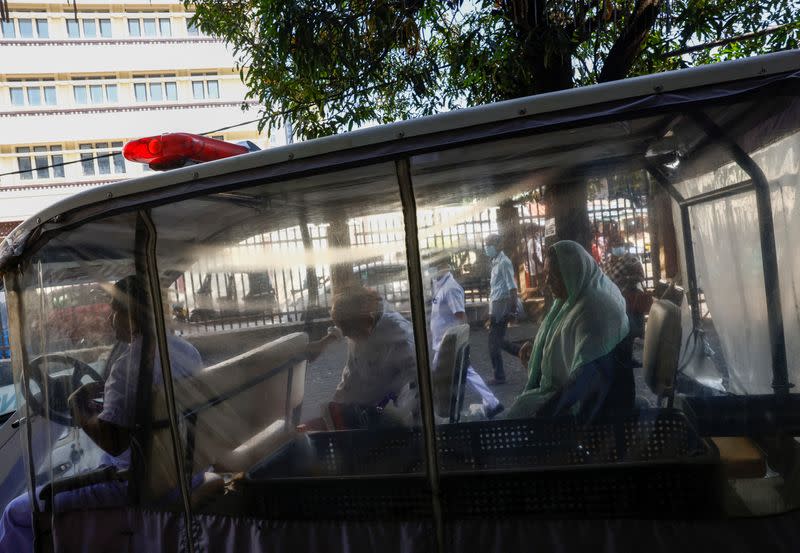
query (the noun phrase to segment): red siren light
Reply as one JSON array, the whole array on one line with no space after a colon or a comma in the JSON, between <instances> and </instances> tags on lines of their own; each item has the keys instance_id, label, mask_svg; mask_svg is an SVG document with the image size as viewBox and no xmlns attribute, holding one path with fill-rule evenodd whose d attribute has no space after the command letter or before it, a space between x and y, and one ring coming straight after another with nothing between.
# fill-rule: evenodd
<instances>
[{"instance_id":1,"label":"red siren light","mask_svg":"<svg viewBox=\"0 0 800 553\"><path fill-rule=\"evenodd\" d=\"M156 136L146 137L126 143L123 149L123 155L127 160L135 162L146 163L154 170L167 170L183 166L189 161L196 162L206 162L247 153L249 149L243 146L215 139L188 133L169 133Z\"/></svg>"}]
</instances>

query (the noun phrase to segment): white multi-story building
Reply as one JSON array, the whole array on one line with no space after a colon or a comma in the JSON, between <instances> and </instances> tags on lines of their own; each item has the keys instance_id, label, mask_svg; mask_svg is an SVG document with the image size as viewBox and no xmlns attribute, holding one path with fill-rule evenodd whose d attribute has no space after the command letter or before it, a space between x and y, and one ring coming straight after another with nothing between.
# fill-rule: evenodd
<instances>
[{"instance_id":1,"label":"white multi-story building","mask_svg":"<svg viewBox=\"0 0 800 553\"><path fill-rule=\"evenodd\" d=\"M242 111L246 90L235 67L234 58L220 39L204 35L189 22L192 15L179 0L139 0L135 2L88 0L78 1L76 17L72 3L10 0L10 21L0 23L0 237L8 233L17 223L59 199L90 187L141 174L147 167L124 160L120 154L100 158L104 153L119 152L123 143L131 139L168 132L204 133L257 118L257 110ZM251 140L263 148L269 145L253 123L211 134L229 141Z\"/></svg>"}]
</instances>

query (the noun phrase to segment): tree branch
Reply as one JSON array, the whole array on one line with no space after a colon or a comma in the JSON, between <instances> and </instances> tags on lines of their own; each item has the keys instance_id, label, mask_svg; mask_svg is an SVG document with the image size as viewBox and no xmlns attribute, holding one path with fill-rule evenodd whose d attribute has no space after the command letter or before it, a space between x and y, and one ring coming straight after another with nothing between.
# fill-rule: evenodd
<instances>
[{"instance_id":1,"label":"tree branch","mask_svg":"<svg viewBox=\"0 0 800 553\"><path fill-rule=\"evenodd\" d=\"M598 77L598 82L608 82L625 78L640 52L641 48L654 24L661 6L662 0L637 0L633 13L626 23L625 27L606 57L603 68Z\"/></svg>"},{"instance_id":2,"label":"tree branch","mask_svg":"<svg viewBox=\"0 0 800 553\"><path fill-rule=\"evenodd\" d=\"M663 58L668 58L703 50L760 37L774 33L784 29L796 27L800 24L796 23L790 23L771 27L760 30L710 42L674 50L665 53L660 56Z\"/></svg>"}]
</instances>

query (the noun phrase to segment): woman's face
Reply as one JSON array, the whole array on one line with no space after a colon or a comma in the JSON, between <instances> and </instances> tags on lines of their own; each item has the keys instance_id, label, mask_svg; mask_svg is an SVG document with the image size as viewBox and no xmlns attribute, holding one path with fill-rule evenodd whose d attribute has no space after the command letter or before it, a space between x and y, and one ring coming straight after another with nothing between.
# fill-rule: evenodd
<instances>
[{"instance_id":1,"label":"woman's face","mask_svg":"<svg viewBox=\"0 0 800 553\"><path fill-rule=\"evenodd\" d=\"M568 298L568 293L558 266L555 254L550 253L545 260L546 282L554 296L559 299L564 300Z\"/></svg>"}]
</instances>

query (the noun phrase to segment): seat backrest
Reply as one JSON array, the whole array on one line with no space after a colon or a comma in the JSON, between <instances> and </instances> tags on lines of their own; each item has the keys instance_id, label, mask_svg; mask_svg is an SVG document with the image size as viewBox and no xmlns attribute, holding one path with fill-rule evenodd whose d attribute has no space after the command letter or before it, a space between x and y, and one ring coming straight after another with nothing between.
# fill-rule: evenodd
<instances>
[{"instance_id":1,"label":"seat backrest","mask_svg":"<svg viewBox=\"0 0 800 553\"><path fill-rule=\"evenodd\" d=\"M466 323L448 329L445 333L439 349L435 367L432 373L434 401L434 408L437 416L446 418L453 423L457 417L464 391L464 384L468 358L467 349L469 342L469 327Z\"/></svg>"},{"instance_id":2,"label":"seat backrest","mask_svg":"<svg viewBox=\"0 0 800 553\"><path fill-rule=\"evenodd\" d=\"M671 401L674 391L674 383L681 347L681 316L680 309L676 304L666 300L655 300L650 310L644 338L643 365L644 378L651 391L657 395L659 399L666 397Z\"/></svg>"},{"instance_id":3,"label":"seat backrest","mask_svg":"<svg viewBox=\"0 0 800 553\"><path fill-rule=\"evenodd\" d=\"M173 386L184 448L191 450L191 467L186 467L194 472L206 468L258 435L277 421L282 419L285 432L292 432L294 428L292 417L303 401L308 338L305 333L293 333L206 368L191 377L176 380ZM178 485L174 477L172 444L169 427L163 423L167 418L164 387L156 387L153 396L153 428L150 451L146 457L148 464L147 489L151 497L159 497Z\"/></svg>"}]
</instances>

